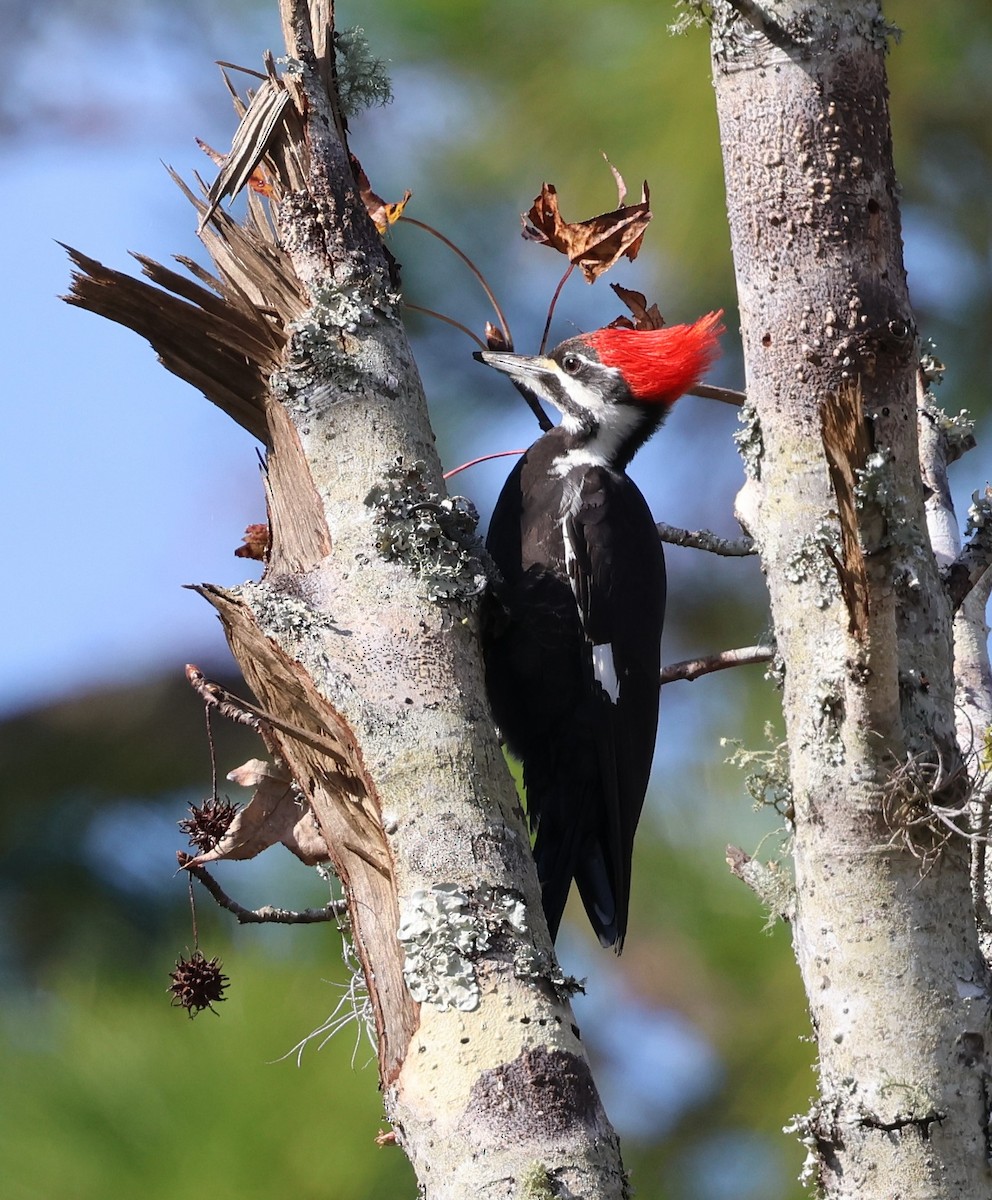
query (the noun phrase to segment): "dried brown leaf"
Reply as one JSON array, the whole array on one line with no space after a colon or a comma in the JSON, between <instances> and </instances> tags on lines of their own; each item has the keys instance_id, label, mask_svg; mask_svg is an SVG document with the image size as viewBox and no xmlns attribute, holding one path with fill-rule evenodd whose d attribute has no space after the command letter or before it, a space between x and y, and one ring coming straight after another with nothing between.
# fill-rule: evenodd
<instances>
[{"instance_id":1,"label":"dried brown leaf","mask_svg":"<svg viewBox=\"0 0 992 1200\"><path fill-rule=\"evenodd\" d=\"M609 324L606 328L625 328L639 330L653 330L661 328L666 324L656 303L648 307L645 295L637 291L625 288L618 284L612 283L611 288L633 315L633 319L623 314Z\"/></svg>"},{"instance_id":2,"label":"dried brown leaf","mask_svg":"<svg viewBox=\"0 0 992 1200\"><path fill-rule=\"evenodd\" d=\"M619 171L604 153L603 157L609 167L617 185L618 193L618 198L617 202L618 208L623 206L627 193L627 187L624 179Z\"/></svg>"},{"instance_id":3,"label":"dried brown leaf","mask_svg":"<svg viewBox=\"0 0 992 1200\"><path fill-rule=\"evenodd\" d=\"M270 548L270 530L268 524L262 523L253 523L246 527L243 537L243 544L237 547L234 552L234 556L260 561L266 561Z\"/></svg>"},{"instance_id":4,"label":"dried brown leaf","mask_svg":"<svg viewBox=\"0 0 992 1200\"><path fill-rule=\"evenodd\" d=\"M553 185L545 183L529 212L522 216L524 238L549 246L564 254L572 264L581 267L587 281L591 283L623 257L633 261L638 254L647 225L651 219L648 185L645 180L640 203L625 205L626 188L623 179L610 164L618 185L618 208L581 222L566 222L560 214L556 189Z\"/></svg>"},{"instance_id":5,"label":"dried brown leaf","mask_svg":"<svg viewBox=\"0 0 992 1200\"><path fill-rule=\"evenodd\" d=\"M406 205L413 195L408 188L400 201L387 202L373 190L367 175L357 158L351 154L351 163L358 185L360 197L370 217L381 235L385 234L390 226L396 222L402 215Z\"/></svg>"},{"instance_id":6,"label":"dried brown leaf","mask_svg":"<svg viewBox=\"0 0 992 1200\"><path fill-rule=\"evenodd\" d=\"M214 848L191 859L192 865L201 866L213 861L251 859L273 844L283 844L307 865L329 861L328 850L309 805L302 805L288 772L262 760L252 759L228 774L228 779L241 786L255 788L252 799L236 815L227 832Z\"/></svg>"},{"instance_id":7,"label":"dried brown leaf","mask_svg":"<svg viewBox=\"0 0 992 1200\"><path fill-rule=\"evenodd\" d=\"M495 351L512 351L512 347L509 343L502 329L491 322L486 321L484 330L487 349Z\"/></svg>"}]
</instances>

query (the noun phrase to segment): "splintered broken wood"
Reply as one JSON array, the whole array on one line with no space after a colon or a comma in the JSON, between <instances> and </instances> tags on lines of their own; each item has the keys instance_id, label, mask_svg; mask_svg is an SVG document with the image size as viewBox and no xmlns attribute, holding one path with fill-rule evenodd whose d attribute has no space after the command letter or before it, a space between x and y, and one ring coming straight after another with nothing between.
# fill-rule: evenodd
<instances>
[{"instance_id":1,"label":"splintered broken wood","mask_svg":"<svg viewBox=\"0 0 992 1200\"><path fill-rule=\"evenodd\" d=\"M368 264L383 258L381 239L372 221L353 218L361 210L341 129L336 137L318 95L304 95L304 82L291 70L278 77L270 54L260 86L246 104L231 89L240 124L214 187L194 189L170 172L199 217L198 233L213 262L210 270L184 257L177 260L189 276L138 255L146 280L134 279L70 249L76 271L68 301L134 329L150 342L167 368L196 387L266 445L265 481L270 531L266 576L295 576L310 570L331 552L326 518L293 422L268 389L272 375L282 369L291 328L332 274L339 229L346 227ZM196 589L216 607L246 679L267 715L264 734L313 808L329 855L345 889L376 1026L381 1079L387 1085L396 1077L420 1015L404 981L393 858L383 829L378 796L350 726L319 693L303 667L262 632L250 608L222 589L205 586ZM291 57L311 63L315 54L328 80L334 76L330 5L282 0ZM257 176L265 191L249 191L244 222L235 221L220 203ZM290 237L278 206L292 194ZM314 253L301 252L300 246L312 232Z\"/></svg>"},{"instance_id":2,"label":"splintered broken wood","mask_svg":"<svg viewBox=\"0 0 992 1200\"><path fill-rule=\"evenodd\" d=\"M873 449L872 433L864 412L862 392L858 386L847 386L828 396L821 408L821 433L840 523L842 558L828 549L838 574L839 585L849 616L849 632L862 643L868 634L869 592L865 556L860 534L857 489L859 478Z\"/></svg>"},{"instance_id":3,"label":"splintered broken wood","mask_svg":"<svg viewBox=\"0 0 992 1200\"><path fill-rule=\"evenodd\" d=\"M369 993L375 1021L382 1080L393 1080L419 1021L419 1006L411 999L403 977L403 950L395 934L400 922L392 855L385 835L375 787L367 775L358 743L349 725L319 692L301 665L291 659L259 628L250 609L223 589L206 584L196 589L214 606L222 620L230 646L263 710L277 710L285 723L270 730L291 773L309 800L325 838L335 872L341 880L356 931L355 945L367 978L376 982ZM307 736L287 733L286 720Z\"/></svg>"},{"instance_id":4,"label":"splintered broken wood","mask_svg":"<svg viewBox=\"0 0 992 1200\"><path fill-rule=\"evenodd\" d=\"M283 406L270 397L266 405L267 421L271 443L265 466L265 491L270 533L269 569L275 574L298 574L307 572L330 553L331 541L322 504L318 495L295 428Z\"/></svg>"},{"instance_id":5,"label":"splintered broken wood","mask_svg":"<svg viewBox=\"0 0 992 1200\"><path fill-rule=\"evenodd\" d=\"M284 110L291 101L289 92L282 80L273 74L266 78L252 98L240 122L232 143L232 148L208 193L208 203L200 218L200 231L208 223L221 201L228 196L236 196L246 184L260 164L277 130Z\"/></svg>"},{"instance_id":6,"label":"splintered broken wood","mask_svg":"<svg viewBox=\"0 0 992 1200\"><path fill-rule=\"evenodd\" d=\"M171 169L170 175L200 215L199 234L214 263L216 275L184 256L176 259L194 278L189 278L143 255L134 255L150 283L112 269L66 245L76 269L66 301L133 329L151 343L164 367L192 385L267 446L273 443L265 409L269 378L281 365L290 325L311 301L287 253L278 241L270 216L260 198L252 195L245 223L238 223L211 199L213 192L198 195ZM284 87L266 111L266 122L255 133L262 139L258 157L271 148L275 129L284 126L288 145L275 155L279 188L299 180L299 118ZM247 163L224 176L223 194L240 181ZM276 96L275 88L268 88L265 96Z\"/></svg>"},{"instance_id":7,"label":"splintered broken wood","mask_svg":"<svg viewBox=\"0 0 992 1200\"><path fill-rule=\"evenodd\" d=\"M187 279L180 296L112 269L68 246L64 247L78 270L73 273L71 291L63 299L134 330L149 341L165 367L192 385L262 442L268 442L264 413L265 376L274 366L276 351L263 345L259 329L248 331L233 313L216 311L214 304L218 298ZM146 274L171 273L148 260L142 260ZM266 360L267 371L258 359Z\"/></svg>"}]
</instances>

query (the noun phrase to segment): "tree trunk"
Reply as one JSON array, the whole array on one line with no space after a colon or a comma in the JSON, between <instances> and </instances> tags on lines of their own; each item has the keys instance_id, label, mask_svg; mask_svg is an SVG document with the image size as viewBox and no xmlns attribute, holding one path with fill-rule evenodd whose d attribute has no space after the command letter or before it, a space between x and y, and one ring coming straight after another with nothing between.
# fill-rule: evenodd
<instances>
[{"instance_id":1,"label":"tree trunk","mask_svg":"<svg viewBox=\"0 0 992 1200\"><path fill-rule=\"evenodd\" d=\"M266 732L315 815L348 904L351 930L371 1002L386 1112L429 1200L532 1194L616 1198L627 1193L618 1142L601 1106L544 922L529 838L488 711L477 644L475 600L483 572L463 508L448 504L418 375L402 326L390 259L359 195L336 91L330 5L282 0L289 63L280 77L273 65L248 107L218 180L206 201L191 194L219 281L192 267L211 292L146 259L144 272L174 295L115 273L73 251L78 268L70 300L131 326L149 338L164 362L264 441L271 545L263 578L235 589L199 588L219 613L244 676L270 719ZM254 173L275 196L268 206L253 194L244 227L216 206Z\"/></svg>"},{"instance_id":2,"label":"tree trunk","mask_svg":"<svg viewBox=\"0 0 992 1200\"><path fill-rule=\"evenodd\" d=\"M819 1097L796 1125L808 1150L807 1171L831 1199L990 1197L988 1080L989 978L979 947L967 838L950 834L942 815L968 810L970 779L956 738L951 606L928 538L917 436L918 346L904 273L884 67L888 30L875 3L786 1L763 11L748 0L716 5L712 52L747 374L746 482L738 509L760 548L784 670L784 702L794 803L795 943L819 1051Z\"/></svg>"}]
</instances>

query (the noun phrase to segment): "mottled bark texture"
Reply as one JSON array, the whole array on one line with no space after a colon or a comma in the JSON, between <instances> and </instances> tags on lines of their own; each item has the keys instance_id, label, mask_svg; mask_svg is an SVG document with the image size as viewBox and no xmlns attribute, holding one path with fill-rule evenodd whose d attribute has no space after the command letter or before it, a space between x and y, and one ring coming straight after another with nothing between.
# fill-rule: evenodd
<instances>
[{"instance_id":1,"label":"mottled bark texture","mask_svg":"<svg viewBox=\"0 0 992 1200\"><path fill-rule=\"evenodd\" d=\"M627 1191L617 1141L600 1104L544 923L528 837L485 703L475 624L481 568L462 507L448 505L419 379L402 326L391 261L360 200L336 96L331 14L326 3L282 0L288 59L280 73L268 58L268 75L246 108L226 164L208 198L191 194L217 277L186 261L199 283L143 259L143 267L158 287L112 272L76 252L72 301L137 329L153 343L164 363L264 441L271 549L262 580L232 589L200 587L222 620L234 653L261 707L280 718L272 739L315 814L348 903L351 931L371 999L386 1112L430 1200L533 1194L615 1198ZM240 226L217 205L257 169L273 196L250 195L248 219Z\"/></svg>"},{"instance_id":2,"label":"mottled bark texture","mask_svg":"<svg viewBox=\"0 0 992 1200\"><path fill-rule=\"evenodd\" d=\"M747 375L747 427L742 438L749 476L738 506L761 553L785 675L784 700L795 811L795 949L807 991L819 1056L819 1096L796 1124L808 1151L807 1172L827 1197L976 1200L989 1195L989 977L979 944L966 838L952 835L942 817L967 808L974 763L956 737L952 607L928 535L917 438L917 337L904 274L884 68L888 32L877 4L791 1L757 7L743 2L716 5L712 49Z\"/></svg>"}]
</instances>

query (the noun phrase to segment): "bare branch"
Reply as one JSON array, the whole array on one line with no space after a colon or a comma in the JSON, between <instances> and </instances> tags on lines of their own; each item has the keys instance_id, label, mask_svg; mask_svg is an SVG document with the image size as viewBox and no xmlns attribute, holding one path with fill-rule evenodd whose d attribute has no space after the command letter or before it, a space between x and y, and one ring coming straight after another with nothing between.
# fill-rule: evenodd
<instances>
[{"instance_id":1,"label":"bare branch","mask_svg":"<svg viewBox=\"0 0 992 1200\"><path fill-rule=\"evenodd\" d=\"M453 326L469 336L483 351L487 348L486 343L464 324L442 313L407 301L403 304L406 310L429 316Z\"/></svg>"},{"instance_id":2,"label":"bare branch","mask_svg":"<svg viewBox=\"0 0 992 1200\"><path fill-rule=\"evenodd\" d=\"M545 353L552 320L556 305L564 286L574 269L575 263L570 263L556 287L550 303L539 349L541 356Z\"/></svg>"},{"instance_id":3,"label":"bare branch","mask_svg":"<svg viewBox=\"0 0 992 1200\"><path fill-rule=\"evenodd\" d=\"M774 658L775 647L768 645L755 645L734 649L729 649L715 655L686 660L664 667L661 672L661 685L680 680L692 681L704 675L738 666L770 662Z\"/></svg>"},{"instance_id":4,"label":"bare branch","mask_svg":"<svg viewBox=\"0 0 992 1200\"><path fill-rule=\"evenodd\" d=\"M992 565L992 543L986 529L979 529L966 544L959 555L943 572L945 587L955 613L969 594L976 586Z\"/></svg>"},{"instance_id":5,"label":"bare branch","mask_svg":"<svg viewBox=\"0 0 992 1200\"><path fill-rule=\"evenodd\" d=\"M519 450L509 450L497 452L480 456L458 466L444 473L444 479L447 480L458 474L462 471L479 464L499 458L513 456L518 456L527 452L524 448Z\"/></svg>"},{"instance_id":6,"label":"bare branch","mask_svg":"<svg viewBox=\"0 0 992 1200\"><path fill-rule=\"evenodd\" d=\"M198 880L220 906L233 913L240 924L276 923L281 924L301 924L322 923L343 918L347 916L347 905L345 900L330 901L324 908L294 911L266 905L258 909L248 909L226 894L214 877L202 866L191 865L191 860L184 853L178 852L180 867Z\"/></svg>"},{"instance_id":7,"label":"bare branch","mask_svg":"<svg viewBox=\"0 0 992 1200\"><path fill-rule=\"evenodd\" d=\"M185 668L188 681L208 705L217 707L224 716L255 729L271 751L276 749L270 741L266 726L276 730L332 757L338 764L344 764L345 760L338 745L296 725L285 721L241 698L235 696L215 682L207 679L195 665L189 663Z\"/></svg>"},{"instance_id":8,"label":"bare branch","mask_svg":"<svg viewBox=\"0 0 992 1200\"><path fill-rule=\"evenodd\" d=\"M412 217L405 215L399 218L400 222L416 227L434 236L456 254L474 275L491 303L508 347L512 349L513 341L507 320L489 284L473 261L452 241L431 225Z\"/></svg>"},{"instance_id":9,"label":"bare branch","mask_svg":"<svg viewBox=\"0 0 992 1200\"><path fill-rule=\"evenodd\" d=\"M789 924L792 920L795 912L795 893L793 883L788 873L780 869L776 863L763 863L736 846L728 845L726 849L726 862L732 874L750 887L771 913Z\"/></svg>"},{"instance_id":10,"label":"bare branch","mask_svg":"<svg viewBox=\"0 0 992 1200\"><path fill-rule=\"evenodd\" d=\"M749 556L758 553L752 538L729 539L723 538L708 530L691 531L659 522L657 528L660 539L668 544L703 550L722 556Z\"/></svg>"},{"instance_id":11,"label":"bare branch","mask_svg":"<svg viewBox=\"0 0 992 1200\"><path fill-rule=\"evenodd\" d=\"M726 388L705 384L696 384L687 394L702 398L713 399L731 405L740 407L747 401L746 393L735 389Z\"/></svg>"}]
</instances>

